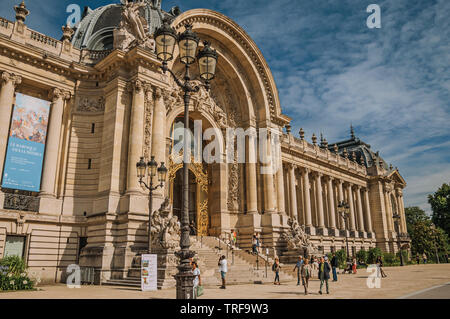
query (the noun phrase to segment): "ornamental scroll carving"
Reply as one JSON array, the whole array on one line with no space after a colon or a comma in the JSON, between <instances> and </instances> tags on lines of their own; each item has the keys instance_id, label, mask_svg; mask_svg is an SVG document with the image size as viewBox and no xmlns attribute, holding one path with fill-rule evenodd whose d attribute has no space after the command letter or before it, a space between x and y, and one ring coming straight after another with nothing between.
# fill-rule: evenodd
<instances>
[{"instance_id":1,"label":"ornamental scroll carving","mask_svg":"<svg viewBox=\"0 0 450 319\"><path fill-rule=\"evenodd\" d=\"M106 102L104 97L81 97L79 101L76 109L78 112L89 113L100 113L104 112Z\"/></svg>"}]
</instances>

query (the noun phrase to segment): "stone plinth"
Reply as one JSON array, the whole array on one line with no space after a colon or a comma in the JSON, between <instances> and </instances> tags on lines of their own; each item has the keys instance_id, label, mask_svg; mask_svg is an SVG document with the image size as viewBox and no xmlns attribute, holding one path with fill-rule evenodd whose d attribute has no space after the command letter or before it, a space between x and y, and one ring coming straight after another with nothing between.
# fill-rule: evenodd
<instances>
[{"instance_id":1,"label":"stone plinth","mask_svg":"<svg viewBox=\"0 0 450 319\"><path fill-rule=\"evenodd\" d=\"M295 264L298 260L299 256L305 256L305 249L301 248L302 249L290 250L285 252L284 251L280 257L280 262L284 264Z\"/></svg>"}]
</instances>

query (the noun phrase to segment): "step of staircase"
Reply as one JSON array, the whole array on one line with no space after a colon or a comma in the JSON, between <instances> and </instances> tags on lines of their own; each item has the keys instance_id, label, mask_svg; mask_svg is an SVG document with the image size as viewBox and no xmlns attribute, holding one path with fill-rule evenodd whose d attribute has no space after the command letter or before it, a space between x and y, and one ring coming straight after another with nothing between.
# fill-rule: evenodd
<instances>
[{"instance_id":1,"label":"step of staircase","mask_svg":"<svg viewBox=\"0 0 450 319\"><path fill-rule=\"evenodd\" d=\"M221 285L221 277L218 266L218 261L221 255L227 256L228 264L227 285L249 284L256 283L269 283L273 281L274 275L272 268L273 260L267 256L263 255L256 256L245 250L234 247L233 249L224 242L215 237L198 237L192 236L190 249L196 251L196 255L201 273L202 285L207 286L216 286ZM112 279L102 283L106 285L134 287L140 288L141 284L140 279L140 257L138 255L133 259L132 266L128 271L128 277L123 279ZM294 280L296 275L292 271L291 265L282 265L282 270L280 273L280 278L282 282L290 281Z\"/></svg>"}]
</instances>

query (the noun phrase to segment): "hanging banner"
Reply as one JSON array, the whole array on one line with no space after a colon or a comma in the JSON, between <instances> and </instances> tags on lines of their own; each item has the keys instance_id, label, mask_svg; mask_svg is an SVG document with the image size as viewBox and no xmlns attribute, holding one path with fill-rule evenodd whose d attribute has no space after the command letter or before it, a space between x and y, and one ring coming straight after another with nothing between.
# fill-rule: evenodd
<instances>
[{"instance_id":1,"label":"hanging banner","mask_svg":"<svg viewBox=\"0 0 450 319\"><path fill-rule=\"evenodd\" d=\"M12 189L36 192L40 191L42 167L45 149L45 145L50 107L50 102L18 93L16 93L16 105L14 106L5 161L2 182L2 187Z\"/></svg>"},{"instance_id":2,"label":"hanging banner","mask_svg":"<svg viewBox=\"0 0 450 319\"><path fill-rule=\"evenodd\" d=\"M157 254L145 254L141 256L141 291L157 291Z\"/></svg>"}]
</instances>

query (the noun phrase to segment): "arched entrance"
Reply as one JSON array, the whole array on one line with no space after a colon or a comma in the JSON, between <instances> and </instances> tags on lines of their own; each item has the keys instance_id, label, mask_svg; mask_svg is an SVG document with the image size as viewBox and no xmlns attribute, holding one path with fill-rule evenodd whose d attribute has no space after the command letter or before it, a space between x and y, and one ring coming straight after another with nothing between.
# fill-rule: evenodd
<instances>
[{"instance_id":1,"label":"arched entrance","mask_svg":"<svg viewBox=\"0 0 450 319\"><path fill-rule=\"evenodd\" d=\"M194 163L192 157L189 167L189 219L191 224L193 222L196 230L196 234L200 236L208 236L210 224L211 224L208 206L208 200L209 182L208 175L202 163ZM169 158L169 178L170 192L169 196L173 209L173 213L180 218L182 217L183 204L183 162L178 163L177 158L173 159ZM182 159L182 154L178 156Z\"/></svg>"}]
</instances>

